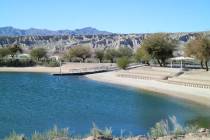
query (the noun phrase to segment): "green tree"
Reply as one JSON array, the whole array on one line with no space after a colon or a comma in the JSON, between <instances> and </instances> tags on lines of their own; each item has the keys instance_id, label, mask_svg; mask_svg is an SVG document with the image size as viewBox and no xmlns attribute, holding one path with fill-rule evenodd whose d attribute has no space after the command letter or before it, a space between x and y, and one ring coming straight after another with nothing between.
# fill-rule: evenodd
<instances>
[{"instance_id":1,"label":"green tree","mask_svg":"<svg viewBox=\"0 0 210 140\"><path fill-rule=\"evenodd\" d=\"M148 37L143 41L142 48L149 54L151 58L156 59L160 66L165 66L167 58L173 57L173 52L177 45L177 41L174 40L170 38L165 34L156 33L158 34L154 34Z\"/></svg>"},{"instance_id":2,"label":"green tree","mask_svg":"<svg viewBox=\"0 0 210 140\"><path fill-rule=\"evenodd\" d=\"M149 62L151 59L150 55L146 52L144 48L140 47L141 48L138 48L135 54L135 58L137 62L143 62L149 65L151 64Z\"/></svg>"},{"instance_id":3,"label":"green tree","mask_svg":"<svg viewBox=\"0 0 210 140\"><path fill-rule=\"evenodd\" d=\"M126 69L129 64L129 58L126 56L122 56L124 57L119 57L117 60L117 64L119 68L124 69Z\"/></svg>"},{"instance_id":4,"label":"green tree","mask_svg":"<svg viewBox=\"0 0 210 140\"><path fill-rule=\"evenodd\" d=\"M106 59L111 61L111 63L114 63L116 59L119 55L117 50L116 49L112 49L110 48L106 50L105 53L105 57Z\"/></svg>"},{"instance_id":5,"label":"green tree","mask_svg":"<svg viewBox=\"0 0 210 140\"><path fill-rule=\"evenodd\" d=\"M204 68L203 63L203 62L205 63L206 71L210 70L209 69L208 66L208 62L210 59L210 39L209 39L205 36L202 36L198 37L194 40L190 41L187 45L185 49L185 54L188 56L197 58L201 63L201 67Z\"/></svg>"},{"instance_id":6,"label":"green tree","mask_svg":"<svg viewBox=\"0 0 210 140\"><path fill-rule=\"evenodd\" d=\"M0 59L1 59L10 54L10 53L9 49L5 47L6 48L0 48Z\"/></svg>"},{"instance_id":7,"label":"green tree","mask_svg":"<svg viewBox=\"0 0 210 140\"><path fill-rule=\"evenodd\" d=\"M101 63L104 57L104 49L96 49L95 52L95 56L98 60L99 59L100 64Z\"/></svg>"},{"instance_id":8,"label":"green tree","mask_svg":"<svg viewBox=\"0 0 210 140\"><path fill-rule=\"evenodd\" d=\"M86 59L91 57L92 53L91 48L88 46L75 46L77 47L70 48L69 53L69 55L67 55L71 58L69 59L77 57L82 59L82 60L84 63Z\"/></svg>"},{"instance_id":9,"label":"green tree","mask_svg":"<svg viewBox=\"0 0 210 140\"><path fill-rule=\"evenodd\" d=\"M9 55L10 54L13 59L16 54L17 56L17 53L22 53L23 52L22 48L18 45L13 45L8 47L9 51Z\"/></svg>"},{"instance_id":10,"label":"green tree","mask_svg":"<svg viewBox=\"0 0 210 140\"><path fill-rule=\"evenodd\" d=\"M129 57L133 56L133 50L131 48L125 47L121 47L118 49L119 57L125 57L123 56Z\"/></svg>"},{"instance_id":11,"label":"green tree","mask_svg":"<svg viewBox=\"0 0 210 140\"><path fill-rule=\"evenodd\" d=\"M40 61L40 59L48 57L47 56L47 52L45 48L36 48L32 49L32 51L30 53L31 57L36 60L39 61Z\"/></svg>"}]
</instances>

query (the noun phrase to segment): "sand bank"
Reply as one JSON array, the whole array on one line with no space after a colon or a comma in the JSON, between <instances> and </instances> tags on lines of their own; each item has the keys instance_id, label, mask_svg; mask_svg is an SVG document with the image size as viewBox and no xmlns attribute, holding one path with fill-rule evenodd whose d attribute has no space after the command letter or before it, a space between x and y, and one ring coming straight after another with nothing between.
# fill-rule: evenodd
<instances>
[{"instance_id":1,"label":"sand bank","mask_svg":"<svg viewBox=\"0 0 210 140\"><path fill-rule=\"evenodd\" d=\"M59 73L60 71L60 67L47 67L39 66L36 66L32 67L0 67L0 72L33 72L40 73L38 72L43 73ZM112 64L106 63L69 63L62 65L61 69L62 73L67 73L72 70L74 69L91 68L103 66L109 66Z\"/></svg>"},{"instance_id":2,"label":"sand bank","mask_svg":"<svg viewBox=\"0 0 210 140\"><path fill-rule=\"evenodd\" d=\"M117 76L117 72L105 72L107 73L102 73L87 75L86 77L90 78L90 79L109 83L116 84L138 88L145 90L151 91L157 94L163 94L169 96L171 96L195 102L201 104L210 106L210 91L209 89L205 89L193 87L188 87L180 85L172 84L155 80L150 80L134 79L130 78L120 77Z\"/></svg>"}]
</instances>

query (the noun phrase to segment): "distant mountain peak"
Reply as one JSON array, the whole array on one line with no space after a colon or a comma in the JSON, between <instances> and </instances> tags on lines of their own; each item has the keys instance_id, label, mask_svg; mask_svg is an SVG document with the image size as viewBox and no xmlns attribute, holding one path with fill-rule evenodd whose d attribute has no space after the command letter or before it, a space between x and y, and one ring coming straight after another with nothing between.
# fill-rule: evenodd
<instances>
[{"instance_id":1,"label":"distant mountain peak","mask_svg":"<svg viewBox=\"0 0 210 140\"><path fill-rule=\"evenodd\" d=\"M53 35L101 35L99 34L103 35L112 34L111 32L103 31L101 31L95 28L90 27L86 27L79 29L71 30L65 29L67 30L58 30L54 31L54 30L43 29L33 28L25 29L21 29L15 28L11 26L8 26L4 27L0 27L0 36L19 36L38 35L42 36Z\"/></svg>"}]
</instances>

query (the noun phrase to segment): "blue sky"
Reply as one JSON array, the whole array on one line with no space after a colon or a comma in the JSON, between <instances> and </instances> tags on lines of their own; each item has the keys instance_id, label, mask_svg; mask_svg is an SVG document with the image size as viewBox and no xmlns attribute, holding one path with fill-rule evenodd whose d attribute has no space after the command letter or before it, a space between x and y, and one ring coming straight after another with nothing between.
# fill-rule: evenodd
<instances>
[{"instance_id":1,"label":"blue sky","mask_svg":"<svg viewBox=\"0 0 210 140\"><path fill-rule=\"evenodd\" d=\"M32 27L37 28L45 28L54 30L59 29L73 29L91 26L101 30L105 30L120 33L134 33L157 32L178 32L197 31L210 30L210 0L0 0L0 27L7 26L11 26L24 29Z\"/></svg>"}]
</instances>

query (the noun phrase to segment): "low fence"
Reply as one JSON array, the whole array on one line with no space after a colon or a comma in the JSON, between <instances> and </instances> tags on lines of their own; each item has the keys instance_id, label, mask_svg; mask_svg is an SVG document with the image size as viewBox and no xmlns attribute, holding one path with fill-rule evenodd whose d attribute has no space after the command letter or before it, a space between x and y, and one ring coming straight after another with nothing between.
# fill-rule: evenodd
<instances>
[{"instance_id":1,"label":"low fence","mask_svg":"<svg viewBox=\"0 0 210 140\"><path fill-rule=\"evenodd\" d=\"M191 87L201 88L210 89L210 85L204 84L193 83L187 82L176 81L166 80L168 81L163 81L165 82L175 84L184 86Z\"/></svg>"},{"instance_id":2,"label":"low fence","mask_svg":"<svg viewBox=\"0 0 210 140\"><path fill-rule=\"evenodd\" d=\"M140 79L143 80L157 80L161 82L169 83L170 85L170 83L173 84L185 86L190 87L202 88L206 89L210 89L210 85L204 84L199 84L195 83L185 82L176 81L166 80L168 78L161 77L163 78L159 77L152 77L139 75L125 74L117 74L117 76L124 78Z\"/></svg>"}]
</instances>

